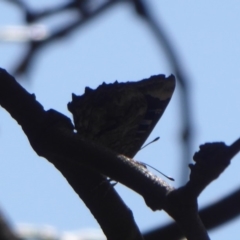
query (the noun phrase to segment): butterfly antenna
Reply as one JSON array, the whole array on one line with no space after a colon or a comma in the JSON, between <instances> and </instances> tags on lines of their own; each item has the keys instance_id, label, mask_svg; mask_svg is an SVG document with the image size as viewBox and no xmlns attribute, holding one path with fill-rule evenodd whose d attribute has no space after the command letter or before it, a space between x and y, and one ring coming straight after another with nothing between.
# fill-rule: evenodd
<instances>
[{"instance_id":1,"label":"butterfly antenna","mask_svg":"<svg viewBox=\"0 0 240 240\"><path fill-rule=\"evenodd\" d=\"M148 164L144 163L145 162L140 162L138 161L140 164L145 165L153 169L168 179L172 181L175 181L175 179L169 176L168 176L157 169Z\"/></svg>"},{"instance_id":2,"label":"butterfly antenna","mask_svg":"<svg viewBox=\"0 0 240 240\"><path fill-rule=\"evenodd\" d=\"M145 162L140 162L138 161L140 164L145 165L153 169L168 179L172 181L175 181L174 178L173 178L169 176L168 176L157 169L148 164L144 163ZM160 138L161 137L156 137L156 138L139 149L141 150L152 143L153 143L159 140Z\"/></svg>"},{"instance_id":3,"label":"butterfly antenna","mask_svg":"<svg viewBox=\"0 0 240 240\"><path fill-rule=\"evenodd\" d=\"M152 143L157 141L161 138L160 137L156 137L155 139L141 147L140 150L141 150Z\"/></svg>"}]
</instances>

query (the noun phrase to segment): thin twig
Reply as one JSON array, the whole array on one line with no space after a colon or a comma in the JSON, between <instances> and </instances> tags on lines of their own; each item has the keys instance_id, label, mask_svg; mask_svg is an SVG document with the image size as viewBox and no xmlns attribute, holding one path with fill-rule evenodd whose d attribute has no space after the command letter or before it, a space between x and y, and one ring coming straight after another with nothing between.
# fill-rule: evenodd
<instances>
[{"instance_id":1,"label":"thin twig","mask_svg":"<svg viewBox=\"0 0 240 240\"><path fill-rule=\"evenodd\" d=\"M183 121L182 132L181 139L183 143L183 150L182 165L181 163L182 169L181 173L182 175L182 183L186 182L188 175L188 170L187 166L191 159L192 140L193 134L192 127L193 125L191 115L191 105L189 87L189 80L186 73L183 69L183 65L180 60L178 56L177 52L167 35L165 30L163 26L161 26L160 22L156 20L150 10L146 1L142 0L130 0L134 4L139 15L145 19L153 33L156 37L159 43L159 46L164 49L167 57L177 79L180 84L181 90L181 109L182 109L181 113Z\"/></svg>"}]
</instances>

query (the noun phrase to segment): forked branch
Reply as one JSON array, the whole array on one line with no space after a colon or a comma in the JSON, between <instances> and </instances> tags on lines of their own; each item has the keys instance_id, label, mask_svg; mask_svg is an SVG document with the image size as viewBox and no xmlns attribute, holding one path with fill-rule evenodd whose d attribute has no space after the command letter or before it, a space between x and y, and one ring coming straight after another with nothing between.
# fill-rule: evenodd
<instances>
[{"instance_id":1,"label":"forked branch","mask_svg":"<svg viewBox=\"0 0 240 240\"><path fill-rule=\"evenodd\" d=\"M110 239L142 239L141 235L133 219L131 212L124 204L111 186L105 180L107 176L125 185L140 194L144 199L147 205L153 210L164 210L175 219L188 239L201 240L209 239L208 235L199 217L198 212L197 199L199 195L208 184L219 176L229 164L231 159L240 149L240 142L239 138L232 146L227 146L223 143L210 143L200 146L200 151L194 155L195 165L191 165L191 173L189 182L184 186L178 189L173 188L165 182L152 174L145 168L131 159L96 144L83 140L80 135L74 133L70 119L54 110L45 111L39 102L36 101L35 96L30 94L17 83L14 78L4 70L0 68L0 103L21 126L28 138L31 145L38 155L44 157L58 168L74 189L84 201L98 221L109 240ZM101 185L105 186L101 190Z\"/></svg>"}]
</instances>

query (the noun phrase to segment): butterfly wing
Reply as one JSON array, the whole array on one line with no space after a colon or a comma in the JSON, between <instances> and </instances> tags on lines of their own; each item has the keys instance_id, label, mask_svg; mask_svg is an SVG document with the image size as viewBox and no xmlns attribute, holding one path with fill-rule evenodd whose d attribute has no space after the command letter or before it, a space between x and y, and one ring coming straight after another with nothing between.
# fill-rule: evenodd
<instances>
[{"instance_id":1,"label":"butterfly wing","mask_svg":"<svg viewBox=\"0 0 240 240\"><path fill-rule=\"evenodd\" d=\"M173 75L166 77L163 75L158 75L136 82L132 82L120 83L116 82L112 84L102 84L95 90L88 88L85 89L85 93L81 96L73 95L73 99L68 105L68 109L73 115L75 127L78 133L83 139L90 140L109 148L121 154L132 157L137 153L161 117L169 102L174 91L175 85L175 79Z\"/></svg>"}]
</instances>

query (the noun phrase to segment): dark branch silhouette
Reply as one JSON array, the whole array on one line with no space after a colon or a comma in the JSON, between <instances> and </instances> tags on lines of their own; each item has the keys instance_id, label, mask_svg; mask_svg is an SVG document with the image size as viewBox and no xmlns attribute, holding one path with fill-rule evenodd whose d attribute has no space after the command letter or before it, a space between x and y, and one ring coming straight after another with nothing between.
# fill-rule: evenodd
<instances>
[{"instance_id":1,"label":"dark branch silhouette","mask_svg":"<svg viewBox=\"0 0 240 240\"><path fill-rule=\"evenodd\" d=\"M148 6L147 1L141 0L132 0L132 3L135 5L136 11L140 17L142 17L147 23L159 43L159 47L164 49L170 65L177 79L180 84L181 96L181 102L180 100L181 108L181 117L183 121L181 141L182 141L183 145L182 169L181 173L182 175L182 180L184 184L187 179L188 173L188 169L186 168L187 164L191 161L192 143L193 131L193 125L191 115L191 105L189 87L190 82L186 73L184 70L184 67L180 60L176 50L170 39L169 39L163 26L161 26L160 22L156 21Z\"/></svg>"},{"instance_id":2,"label":"dark branch silhouette","mask_svg":"<svg viewBox=\"0 0 240 240\"><path fill-rule=\"evenodd\" d=\"M7 221L6 222L6 218L2 212L0 210L0 239L3 240L18 240L17 236L15 234L11 228L10 227Z\"/></svg>"},{"instance_id":3,"label":"dark branch silhouette","mask_svg":"<svg viewBox=\"0 0 240 240\"><path fill-rule=\"evenodd\" d=\"M40 103L36 101L35 96L30 94L17 83L14 78L1 68L0 75L0 103L21 126L24 132L27 136L32 147L38 155L44 157L55 165L62 173L74 189L83 200L97 219L108 239L120 239L119 224L122 226L122 211L119 212L118 204L126 211L126 215L131 225L127 223L126 227L129 231L124 232L124 237L131 235L132 239L141 239L141 235L132 218L132 215L123 203L124 202L114 200L109 197L116 196L120 200L107 183L103 190L99 184L105 180L100 174L107 176L125 185L141 195L144 199L147 205L153 210L164 210L176 221L188 239L200 240L209 239L207 232L198 214L197 199L200 193L215 179L222 173L229 164L231 159L240 149L240 142L239 138L232 146L227 146L223 143L208 143L200 146L200 150L194 155L195 164L190 166L191 170L190 179L185 186L175 190L162 180L152 174L145 168L126 156L117 154L109 149L91 142L84 141L78 134L73 132L73 127L69 119L65 116L53 110L44 111ZM100 203L104 204L107 203L117 204L112 210L120 216L114 216L115 221L111 220L112 214L108 215L98 209L95 205ZM93 198L93 193L98 197L99 201L87 201L88 197ZM82 181L88 179L89 185ZM87 176L82 178L84 170ZM93 187L99 187L96 192ZM96 173L95 177L90 172ZM98 190L101 194L95 194ZM104 198L110 198L109 202ZM85 170L89 168L89 173ZM113 236L111 230L114 229ZM111 189L112 194L108 193ZM106 209L110 207L107 204ZM109 220L105 219L109 216Z\"/></svg>"},{"instance_id":4,"label":"dark branch silhouette","mask_svg":"<svg viewBox=\"0 0 240 240\"><path fill-rule=\"evenodd\" d=\"M240 189L238 189L222 199L200 210L199 214L207 230L210 230L214 228L218 227L227 222L239 216L240 212L240 207L239 203L240 199ZM163 239L170 240L180 239L185 236L176 223L170 223L159 227L155 229L150 230L143 234L145 240Z\"/></svg>"},{"instance_id":5,"label":"dark branch silhouette","mask_svg":"<svg viewBox=\"0 0 240 240\"><path fill-rule=\"evenodd\" d=\"M68 10L76 11L80 12L79 16L75 19L67 23L63 26L59 26L59 28L52 31L51 35L44 40L40 41L30 41L28 45L28 49L23 58L19 60L13 72L15 76L19 75L24 74L30 70L30 68L34 61L34 59L39 50L53 42L57 40L60 40L68 36L75 30L89 22L114 5L119 2L122 2L119 0L109 0L97 5L95 8L91 9L88 5L87 1L80 0L72 1L66 4L40 12L36 11L33 11L28 8L26 4L21 1L12 1L22 8L25 15L25 19L27 23L33 23L38 20L42 18L52 16Z\"/></svg>"}]
</instances>

